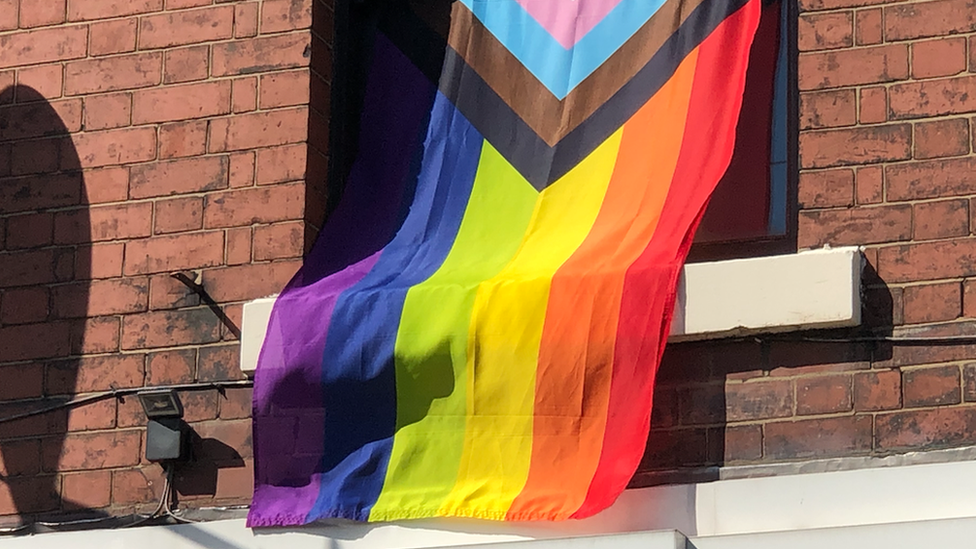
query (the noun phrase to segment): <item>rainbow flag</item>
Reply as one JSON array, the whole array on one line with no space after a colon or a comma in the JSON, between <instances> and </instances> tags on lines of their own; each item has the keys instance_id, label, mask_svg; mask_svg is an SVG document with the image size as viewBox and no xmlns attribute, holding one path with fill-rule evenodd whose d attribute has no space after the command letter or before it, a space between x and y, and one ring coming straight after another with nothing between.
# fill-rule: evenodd
<instances>
[{"instance_id":1,"label":"rainbow flag","mask_svg":"<svg viewBox=\"0 0 976 549\"><path fill-rule=\"evenodd\" d=\"M249 526L297 525L329 517L373 521L452 516L504 520L558 520L590 516L608 507L622 492L639 463L647 439L655 375L667 337L678 276L708 197L729 165L752 39L760 16L760 0L463 0L452 2L390 1L377 18L356 156L342 199L302 268L277 300L256 373L254 404L255 490Z\"/></svg>"}]
</instances>

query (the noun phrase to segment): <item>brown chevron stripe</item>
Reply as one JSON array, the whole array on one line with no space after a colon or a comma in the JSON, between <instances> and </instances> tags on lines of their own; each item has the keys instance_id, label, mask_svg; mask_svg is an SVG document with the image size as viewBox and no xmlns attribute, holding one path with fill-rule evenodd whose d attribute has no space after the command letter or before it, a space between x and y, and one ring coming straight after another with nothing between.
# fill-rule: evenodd
<instances>
[{"instance_id":1,"label":"brown chevron stripe","mask_svg":"<svg viewBox=\"0 0 976 549\"><path fill-rule=\"evenodd\" d=\"M704 0L667 0L657 13L602 65L560 101L479 21L469 9L460 2L455 2L448 43L474 71L478 73L490 86L548 145L553 146L587 119L640 71L669 38Z\"/></svg>"}]
</instances>

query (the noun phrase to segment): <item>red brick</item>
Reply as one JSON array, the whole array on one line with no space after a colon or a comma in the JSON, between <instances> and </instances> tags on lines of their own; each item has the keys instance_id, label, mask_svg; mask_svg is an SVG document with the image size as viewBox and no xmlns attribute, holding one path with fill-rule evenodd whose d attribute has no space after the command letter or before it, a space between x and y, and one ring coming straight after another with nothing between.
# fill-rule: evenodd
<instances>
[{"instance_id":1,"label":"red brick","mask_svg":"<svg viewBox=\"0 0 976 549\"><path fill-rule=\"evenodd\" d=\"M254 237L253 252L255 261L261 261L288 258L301 258L304 248L304 222L299 221L263 226L254 227Z\"/></svg>"},{"instance_id":2,"label":"red brick","mask_svg":"<svg viewBox=\"0 0 976 549\"><path fill-rule=\"evenodd\" d=\"M200 302L199 295L194 292L183 283L167 274L150 277L150 291L149 306L151 310L158 310L173 309L197 306Z\"/></svg>"},{"instance_id":3,"label":"red brick","mask_svg":"<svg viewBox=\"0 0 976 549\"><path fill-rule=\"evenodd\" d=\"M136 53L122 56L71 62L67 63L65 70L65 94L76 95L146 87L160 84L161 78L162 56L158 53Z\"/></svg>"},{"instance_id":4,"label":"red brick","mask_svg":"<svg viewBox=\"0 0 976 549\"><path fill-rule=\"evenodd\" d=\"M70 26L31 31L7 33L0 40L0 68L37 64L49 62L81 58L87 54L88 30L87 26Z\"/></svg>"},{"instance_id":5,"label":"red brick","mask_svg":"<svg viewBox=\"0 0 976 549\"><path fill-rule=\"evenodd\" d=\"M209 67L209 46L203 45L164 51L164 66L163 81L167 84L207 79Z\"/></svg>"},{"instance_id":6,"label":"red brick","mask_svg":"<svg viewBox=\"0 0 976 549\"><path fill-rule=\"evenodd\" d=\"M251 500L254 488L254 460L250 459L245 459L243 467L230 467L218 468L218 473L215 494L214 498L232 498L237 501L247 502Z\"/></svg>"},{"instance_id":7,"label":"red brick","mask_svg":"<svg viewBox=\"0 0 976 549\"><path fill-rule=\"evenodd\" d=\"M261 15L261 34L309 28L312 22L312 0L266 0L262 2Z\"/></svg>"},{"instance_id":8,"label":"red brick","mask_svg":"<svg viewBox=\"0 0 976 549\"><path fill-rule=\"evenodd\" d=\"M724 462L751 461L762 459L762 428L758 425L743 425L741 426L725 426L724 431L724 442L722 450Z\"/></svg>"},{"instance_id":9,"label":"red brick","mask_svg":"<svg viewBox=\"0 0 976 549\"><path fill-rule=\"evenodd\" d=\"M120 322L119 317L97 317L87 319L79 325L77 321L73 326L71 345L73 354L91 354L115 352L119 349Z\"/></svg>"},{"instance_id":10,"label":"red brick","mask_svg":"<svg viewBox=\"0 0 976 549\"><path fill-rule=\"evenodd\" d=\"M904 321L909 324L934 322L955 319L961 315L962 304L961 287L959 282L905 287L904 292Z\"/></svg>"},{"instance_id":11,"label":"red brick","mask_svg":"<svg viewBox=\"0 0 976 549\"><path fill-rule=\"evenodd\" d=\"M49 471L64 471L93 470L139 464L141 452L141 438L139 431L129 430L85 434L70 434L65 437L62 445L55 439L46 439L42 445L44 468Z\"/></svg>"},{"instance_id":12,"label":"red brick","mask_svg":"<svg viewBox=\"0 0 976 549\"><path fill-rule=\"evenodd\" d=\"M19 0L0 0L0 30L10 30L18 28L19 6Z\"/></svg>"},{"instance_id":13,"label":"red brick","mask_svg":"<svg viewBox=\"0 0 976 549\"><path fill-rule=\"evenodd\" d=\"M73 137L73 141L79 157L86 168L97 167L145 161L155 158L156 152L156 135L155 128L149 127L129 128L79 134ZM62 169L71 169L64 163L66 158L62 157Z\"/></svg>"},{"instance_id":14,"label":"red brick","mask_svg":"<svg viewBox=\"0 0 976 549\"><path fill-rule=\"evenodd\" d=\"M95 204L121 201L126 199L128 195L128 168L120 167L113 167L86 171L84 175L85 187L85 202L89 204Z\"/></svg>"},{"instance_id":15,"label":"red brick","mask_svg":"<svg viewBox=\"0 0 976 549\"><path fill-rule=\"evenodd\" d=\"M195 422L212 420L217 418L218 414L218 395L217 391L200 391L198 392L186 392L180 397L183 399L185 411L184 420L188 422Z\"/></svg>"},{"instance_id":16,"label":"red brick","mask_svg":"<svg viewBox=\"0 0 976 549\"><path fill-rule=\"evenodd\" d=\"M19 441L4 441L4 450L0 456L0 474L6 478L10 477L35 474L40 472L40 445L39 440L21 440Z\"/></svg>"},{"instance_id":17,"label":"red brick","mask_svg":"<svg viewBox=\"0 0 976 549\"><path fill-rule=\"evenodd\" d=\"M244 38L256 36L258 32L258 2L249 2L245 3L239 3L235 5L235 25L234 36L237 38Z\"/></svg>"},{"instance_id":18,"label":"red brick","mask_svg":"<svg viewBox=\"0 0 976 549\"><path fill-rule=\"evenodd\" d=\"M801 129L821 128L854 125L856 121L856 105L854 89L846 89L817 92L808 92L800 95L800 109Z\"/></svg>"},{"instance_id":19,"label":"red brick","mask_svg":"<svg viewBox=\"0 0 976 549\"><path fill-rule=\"evenodd\" d=\"M854 374L854 410L859 411L876 411L901 408L901 374L896 370L884 370Z\"/></svg>"},{"instance_id":20,"label":"red brick","mask_svg":"<svg viewBox=\"0 0 976 549\"><path fill-rule=\"evenodd\" d=\"M109 506L111 502L111 471L93 471L66 475L63 478L62 496L65 509L95 509Z\"/></svg>"},{"instance_id":21,"label":"red brick","mask_svg":"<svg viewBox=\"0 0 976 549\"><path fill-rule=\"evenodd\" d=\"M141 124L174 121L226 114L230 112L230 82L220 81L161 88L133 93L133 124Z\"/></svg>"},{"instance_id":22,"label":"red brick","mask_svg":"<svg viewBox=\"0 0 976 549\"><path fill-rule=\"evenodd\" d=\"M956 118L958 119L947 119L929 122L921 122L916 124L914 137L915 141L914 157L918 159L924 159L968 154L970 147L969 139L970 135L968 119Z\"/></svg>"},{"instance_id":23,"label":"red brick","mask_svg":"<svg viewBox=\"0 0 976 549\"><path fill-rule=\"evenodd\" d=\"M7 287L22 286L51 283L55 281L54 270L54 256L50 249L43 250L32 250L0 254L0 287Z\"/></svg>"},{"instance_id":24,"label":"red brick","mask_svg":"<svg viewBox=\"0 0 976 549\"><path fill-rule=\"evenodd\" d=\"M208 6L212 4L214 0L165 0L165 9L167 10L189 8L195 7Z\"/></svg>"},{"instance_id":25,"label":"red brick","mask_svg":"<svg viewBox=\"0 0 976 549\"><path fill-rule=\"evenodd\" d=\"M891 119L906 119L965 113L976 111L976 75L898 84L889 87L889 107Z\"/></svg>"},{"instance_id":26,"label":"red brick","mask_svg":"<svg viewBox=\"0 0 976 549\"><path fill-rule=\"evenodd\" d=\"M801 211L799 215L799 226L798 247L803 248L817 248L826 244L835 245L847 245L891 242L910 239L912 231L912 207L906 204L841 210Z\"/></svg>"},{"instance_id":27,"label":"red brick","mask_svg":"<svg viewBox=\"0 0 976 549\"><path fill-rule=\"evenodd\" d=\"M221 152L302 142L307 138L308 108L293 109L254 113L226 118L214 119L210 124L210 152Z\"/></svg>"},{"instance_id":28,"label":"red brick","mask_svg":"<svg viewBox=\"0 0 976 549\"><path fill-rule=\"evenodd\" d=\"M252 231L250 227L227 229L227 236L226 263L229 265L241 265L251 262L252 238Z\"/></svg>"},{"instance_id":29,"label":"red brick","mask_svg":"<svg viewBox=\"0 0 976 549\"><path fill-rule=\"evenodd\" d=\"M852 410L852 377L848 375L831 375L796 379L796 415L807 415L833 413Z\"/></svg>"},{"instance_id":30,"label":"red brick","mask_svg":"<svg viewBox=\"0 0 976 549\"><path fill-rule=\"evenodd\" d=\"M904 371L902 375L902 383L905 407L940 406L961 403L960 370L958 366L941 366L931 368L913 369Z\"/></svg>"},{"instance_id":31,"label":"red brick","mask_svg":"<svg viewBox=\"0 0 976 549\"><path fill-rule=\"evenodd\" d=\"M228 320L235 326L239 327L242 325L243 305L239 303L237 304L223 305L223 311ZM227 325L222 325L222 341L237 341L241 338L238 335L233 333Z\"/></svg>"},{"instance_id":32,"label":"red brick","mask_svg":"<svg viewBox=\"0 0 976 549\"><path fill-rule=\"evenodd\" d=\"M197 377L198 381L244 380L244 374L240 371L239 359L240 349L238 344L206 347L200 349L198 357Z\"/></svg>"},{"instance_id":33,"label":"red brick","mask_svg":"<svg viewBox=\"0 0 976 549\"><path fill-rule=\"evenodd\" d=\"M20 13L20 28L30 28L62 23L65 21L65 6L66 0L21 0Z\"/></svg>"},{"instance_id":34,"label":"red brick","mask_svg":"<svg viewBox=\"0 0 976 549\"><path fill-rule=\"evenodd\" d=\"M786 380L737 383L727 383L726 388L726 419L730 422L792 416L793 400L793 392L791 382Z\"/></svg>"},{"instance_id":35,"label":"red brick","mask_svg":"<svg viewBox=\"0 0 976 549\"><path fill-rule=\"evenodd\" d=\"M52 99L61 97L63 85L63 68L61 64L49 65L24 68L17 70L17 83L21 86L28 86L38 93L46 99Z\"/></svg>"},{"instance_id":36,"label":"red brick","mask_svg":"<svg viewBox=\"0 0 976 549\"><path fill-rule=\"evenodd\" d=\"M145 237L151 235L152 205L146 202L91 207L89 210L72 210L58 213L55 218L55 242L60 243L82 243Z\"/></svg>"},{"instance_id":37,"label":"red brick","mask_svg":"<svg viewBox=\"0 0 976 549\"><path fill-rule=\"evenodd\" d=\"M148 280L144 278L127 278L125 279L110 279L56 286L52 291L53 314L60 318L74 318L142 312L148 309Z\"/></svg>"},{"instance_id":38,"label":"red brick","mask_svg":"<svg viewBox=\"0 0 976 549\"><path fill-rule=\"evenodd\" d=\"M141 18L139 37L139 49L162 48L231 38L233 33L233 24L234 8L229 5L203 9L171 12Z\"/></svg>"},{"instance_id":39,"label":"red brick","mask_svg":"<svg viewBox=\"0 0 976 549\"><path fill-rule=\"evenodd\" d=\"M967 239L963 240L925 242L886 247L879 250L879 275L888 283L967 277L976 275L976 240Z\"/></svg>"},{"instance_id":40,"label":"red brick","mask_svg":"<svg viewBox=\"0 0 976 549\"><path fill-rule=\"evenodd\" d=\"M30 513L57 510L60 504L57 477L51 476L32 477L12 479L0 484L0 515L16 515L20 513ZM13 494L17 494L16 502Z\"/></svg>"},{"instance_id":41,"label":"red brick","mask_svg":"<svg viewBox=\"0 0 976 549\"><path fill-rule=\"evenodd\" d=\"M7 219L7 249L12 250L30 248L37 248L51 244L53 236L53 213L37 213L15 216Z\"/></svg>"},{"instance_id":42,"label":"red brick","mask_svg":"<svg viewBox=\"0 0 976 549\"><path fill-rule=\"evenodd\" d=\"M871 452L872 418L869 416L847 416L834 418L771 423L764 426L764 456L770 459L818 458L864 454Z\"/></svg>"},{"instance_id":43,"label":"red brick","mask_svg":"<svg viewBox=\"0 0 976 549\"><path fill-rule=\"evenodd\" d=\"M107 243L105 244L98 244L88 247L79 247L76 256L75 277L78 280L108 278L122 276L122 271L124 243Z\"/></svg>"},{"instance_id":44,"label":"red brick","mask_svg":"<svg viewBox=\"0 0 976 549\"><path fill-rule=\"evenodd\" d=\"M292 277L300 265L301 261L281 261L272 263L255 264L207 270L203 271L203 284L214 299L219 302L244 301L268 296L279 292Z\"/></svg>"},{"instance_id":45,"label":"red brick","mask_svg":"<svg viewBox=\"0 0 976 549\"><path fill-rule=\"evenodd\" d=\"M235 188L244 187L253 185L255 178L255 155L252 151L251 152L235 153L230 156L230 187Z\"/></svg>"},{"instance_id":46,"label":"red brick","mask_svg":"<svg viewBox=\"0 0 976 549\"><path fill-rule=\"evenodd\" d=\"M888 41L904 40L976 31L976 14L972 13L971 6L964 0L937 0L932 1L884 7L885 36Z\"/></svg>"},{"instance_id":47,"label":"red brick","mask_svg":"<svg viewBox=\"0 0 976 549\"><path fill-rule=\"evenodd\" d=\"M918 203L914 205L914 240L920 240L969 235L969 201L964 199Z\"/></svg>"},{"instance_id":48,"label":"red brick","mask_svg":"<svg viewBox=\"0 0 976 549\"><path fill-rule=\"evenodd\" d=\"M113 94L86 97L85 102L85 127L87 131L107 129L129 126L131 117L131 93L117 93Z\"/></svg>"},{"instance_id":49,"label":"red brick","mask_svg":"<svg viewBox=\"0 0 976 549\"><path fill-rule=\"evenodd\" d=\"M112 397L67 410L67 430L71 432L110 429L115 427L116 413L116 400Z\"/></svg>"},{"instance_id":50,"label":"red brick","mask_svg":"<svg viewBox=\"0 0 976 549\"><path fill-rule=\"evenodd\" d=\"M967 63L966 56L966 42L965 38L950 39L945 37L934 40L912 43L912 77L917 78L928 78L954 75L965 71Z\"/></svg>"},{"instance_id":51,"label":"red brick","mask_svg":"<svg viewBox=\"0 0 976 549\"><path fill-rule=\"evenodd\" d=\"M849 47L853 45L853 24L852 11L843 12L803 14L799 17L798 30L798 46L800 51L810 51Z\"/></svg>"},{"instance_id":52,"label":"red brick","mask_svg":"<svg viewBox=\"0 0 976 549\"><path fill-rule=\"evenodd\" d=\"M815 11L866 6L885 3L885 0L801 0L799 3L799 9L802 11Z\"/></svg>"},{"instance_id":53,"label":"red brick","mask_svg":"<svg viewBox=\"0 0 976 549\"><path fill-rule=\"evenodd\" d=\"M883 40L882 11L879 7L875 9L859 10L856 13L855 27L856 45L871 45L880 44Z\"/></svg>"},{"instance_id":54,"label":"red brick","mask_svg":"<svg viewBox=\"0 0 976 549\"><path fill-rule=\"evenodd\" d=\"M136 48L136 38L137 18L91 23L89 51L91 56L95 56L133 52Z\"/></svg>"},{"instance_id":55,"label":"red brick","mask_svg":"<svg viewBox=\"0 0 976 549\"><path fill-rule=\"evenodd\" d=\"M310 47L309 33L292 33L283 35L255 38L217 44L213 45L213 55L212 76L225 76L292 68L307 66L309 61L306 53Z\"/></svg>"},{"instance_id":56,"label":"red brick","mask_svg":"<svg viewBox=\"0 0 976 549\"><path fill-rule=\"evenodd\" d=\"M169 199L156 202L154 233L161 234L201 229L203 224L203 199L198 197Z\"/></svg>"},{"instance_id":57,"label":"red brick","mask_svg":"<svg viewBox=\"0 0 976 549\"><path fill-rule=\"evenodd\" d=\"M222 231L205 232L156 237L126 242L124 273L128 276L140 274L148 274L202 268L221 264L223 257L224 240Z\"/></svg>"},{"instance_id":58,"label":"red brick","mask_svg":"<svg viewBox=\"0 0 976 549\"><path fill-rule=\"evenodd\" d=\"M40 397L43 393L43 369L37 367L34 363L9 366L0 366L0 374L5 383L0 384L0 399L5 401Z\"/></svg>"},{"instance_id":59,"label":"red brick","mask_svg":"<svg viewBox=\"0 0 976 549\"><path fill-rule=\"evenodd\" d=\"M82 177L78 174L61 174L0 180L0 214L5 214L40 210L47 208L71 206L79 204L82 190Z\"/></svg>"},{"instance_id":60,"label":"red brick","mask_svg":"<svg viewBox=\"0 0 976 549\"><path fill-rule=\"evenodd\" d=\"M49 298L48 289L41 287L28 287L24 288L6 290L3 295L3 299L0 305L0 324L21 324L44 321L49 315Z\"/></svg>"},{"instance_id":61,"label":"red brick","mask_svg":"<svg viewBox=\"0 0 976 549\"><path fill-rule=\"evenodd\" d=\"M930 410L911 410L877 415L876 422L875 444L878 450L885 451L902 449L921 450L972 444L976 441L976 408L937 408Z\"/></svg>"},{"instance_id":62,"label":"red brick","mask_svg":"<svg viewBox=\"0 0 976 549\"><path fill-rule=\"evenodd\" d=\"M131 170L129 191L132 198L143 198L224 189L228 184L228 159L224 156L209 156L134 166Z\"/></svg>"},{"instance_id":63,"label":"red brick","mask_svg":"<svg viewBox=\"0 0 976 549\"><path fill-rule=\"evenodd\" d=\"M211 343L219 340L220 324L218 319L208 307L173 311L156 311L123 317L122 342L122 349L142 349Z\"/></svg>"},{"instance_id":64,"label":"red brick","mask_svg":"<svg viewBox=\"0 0 976 549\"><path fill-rule=\"evenodd\" d=\"M966 402L971 402L976 400L976 364L971 363L963 366L963 397Z\"/></svg>"},{"instance_id":65,"label":"red brick","mask_svg":"<svg viewBox=\"0 0 976 549\"><path fill-rule=\"evenodd\" d=\"M251 188L210 194L205 197L204 212L204 222L206 228L218 228L301 219L304 211L304 190L302 184L291 184L269 187Z\"/></svg>"},{"instance_id":66,"label":"red brick","mask_svg":"<svg viewBox=\"0 0 976 549\"><path fill-rule=\"evenodd\" d=\"M208 122L194 120L162 125L159 129L159 159L167 159L205 154Z\"/></svg>"},{"instance_id":67,"label":"red brick","mask_svg":"<svg viewBox=\"0 0 976 549\"><path fill-rule=\"evenodd\" d=\"M194 428L202 439L215 439L223 443L239 453L241 457L248 458L252 457L252 432L250 419L243 419L239 420L228 420L204 422L195 424ZM211 459L219 462L227 458L232 458L232 454L216 445L214 445L200 453L199 457L204 460Z\"/></svg>"},{"instance_id":68,"label":"red brick","mask_svg":"<svg viewBox=\"0 0 976 549\"><path fill-rule=\"evenodd\" d=\"M233 112L237 113L253 111L257 108L257 77L249 77L247 78L241 78L233 80L232 100L233 104Z\"/></svg>"},{"instance_id":69,"label":"red brick","mask_svg":"<svg viewBox=\"0 0 976 549\"><path fill-rule=\"evenodd\" d=\"M904 44L892 44L847 50L801 54L799 60L799 89L807 90L889 82L908 78L909 69L908 56L908 47Z\"/></svg>"},{"instance_id":70,"label":"red brick","mask_svg":"<svg viewBox=\"0 0 976 549\"><path fill-rule=\"evenodd\" d=\"M0 141L18 140L45 136L51 133L61 134L79 131L81 127L82 113L82 103L80 99L72 99L46 103L37 103L22 105L16 105L0 108L0 119L5 120L5 125L0 128Z\"/></svg>"},{"instance_id":71,"label":"red brick","mask_svg":"<svg viewBox=\"0 0 976 549\"><path fill-rule=\"evenodd\" d=\"M70 0L68 7L68 21L78 21L111 18L162 10L164 0Z\"/></svg>"},{"instance_id":72,"label":"red brick","mask_svg":"<svg viewBox=\"0 0 976 549\"><path fill-rule=\"evenodd\" d=\"M307 147L304 143L273 148L261 149L257 151L257 180L258 185L273 183L301 180L305 179L306 159L306 153Z\"/></svg>"},{"instance_id":73,"label":"red brick","mask_svg":"<svg viewBox=\"0 0 976 549\"><path fill-rule=\"evenodd\" d=\"M802 172L799 177L799 184L798 199L801 208L815 208L853 205L854 185L854 175L851 169L839 169L824 171Z\"/></svg>"},{"instance_id":74,"label":"red brick","mask_svg":"<svg viewBox=\"0 0 976 549\"><path fill-rule=\"evenodd\" d=\"M864 124L885 122L887 119L887 93L884 87L876 87L872 88L862 88L860 91L860 100L859 121Z\"/></svg>"},{"instance_id":75,"label":"red brick","mask_svg":"<svg viewBox=\"0 0 976 549\"><path fill-rule=\"evenodd\" d=\"M829 130L801 133L800 141L801 167L806 168L817 168L844 165L861 164L908 159L911 154L911 126L906 124L859 127L849 129Z\"/></svg>"},{"instance_id":76,"label":"red brick","mask_svg":"<svg viewBox=\"0 0 976 549\"><path fill-rule=\"evenodd\" d=\"M116 470L112 472L112 502L116 505L129 505L137 503L145 503L156 501L161 497L164 481L162 470L158 465L153 464L152 466L136 469Z\"/></svg>"},{"instance_id":77,"label":"red brick","mask_svg":"<svg viewBox=\"0 0 976 549\"><path fill-rule=\"evenodd\" d=\"M260 81L260 99L259 104L262 109L308 104L309 99L309 92L310 86L308 70L302 70L262 75Z\"/></svg>"},{"instance_id":78,"label":"red brick","mask_svg":"<svg viewBox=\"0 0 976 549\"><path fill-rule=\"evenodd\" d=\"M250 417L252 410L252 400L253 390L250 388L232 388L226 390L220 401L219 417L222 419L241 419Z\"/></svg>"},{"instance_id":79,"label":"red brick","mask_svg":"<svg viewBox=\"0 0 976 549\"><path fill-rule=\"evenodd\" d=\"M15 176L41 173L50 174L59 171L59 152L62 139L57 137L50 139L13 143L11 150L11 173Z\"/></svg>"},{"instance_id":80,"label":"red brick","mask_svg":"<svg viewBox=\"0 0 976 549\"><path fill-rule=\"evenodd\" d=\"M192 349L179 350L150 353L148 361L147 384L152 386L190 383L194 379L196 360L196 351Z\"/></svg>"},{"instance_id":81,"label":"red brick","mask_svg":"<svg viewBox=\"0 0 976 549\"><path fill-rule=\"evenodd\" d=\"M143 385L145 376L144 355L134 355L128 354L96 357L88 357L49 363L46 372L46 393L52 395L81 393L103 391L113 388L124 388L139 387Z\"/></svg>"},{"instance_id":82,"label":"red brick","mask_svg":"<svg viewBox=\"0 0 976 549\"><path fill-rule=\"evenodd\" d=\"M887 166L885 175L888 200L909 200L967 195L976 193L976 181L970 176L976 168L976 158L965 158L942 159Z\"/></svg>"}]
</instances>

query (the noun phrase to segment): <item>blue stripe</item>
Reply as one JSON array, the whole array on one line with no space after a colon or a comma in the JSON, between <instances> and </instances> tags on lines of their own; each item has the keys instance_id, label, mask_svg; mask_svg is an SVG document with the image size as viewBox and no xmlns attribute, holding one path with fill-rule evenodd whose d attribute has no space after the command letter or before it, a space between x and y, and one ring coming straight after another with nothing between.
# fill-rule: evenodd
<instances>
[{"instance_id":1,"label":"blue stripe","mask_svg":"<svg viewBox=\"0 0 976 549\"><path fill-rule=\"evenodd\" d=\"M322 518L337 517L365 521L382 488L392 448L396 422L396 399L394 353L395 340L406 295L409 288L429 278L443 263L456 237L473 185L483 138L443 95L438 93L434 104L414 201L403 225L368 275L339 298L332 318L323 358L323 375L325 410L325 444L319 495L307 518L307 522Z\"/></svg>"},{"instance_id":2,"label":"blue stripe","mask_svg":"<svg viewBox=\"0 0 976 549\"><path fill-rule=\"evenodd\" d=\"M570 50L565 48L515 0L461 0L497 39L545 86L560 100L564 99L569 93L601 65L643 26L664 4L664 0L623 0L581 39Z\"/></svg>"}]
</instances>

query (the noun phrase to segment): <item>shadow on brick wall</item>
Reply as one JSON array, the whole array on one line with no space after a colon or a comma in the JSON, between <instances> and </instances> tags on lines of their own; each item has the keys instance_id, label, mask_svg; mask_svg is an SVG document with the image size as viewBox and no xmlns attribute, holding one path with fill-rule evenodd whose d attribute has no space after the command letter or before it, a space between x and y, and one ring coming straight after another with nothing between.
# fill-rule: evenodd
<instances>
[{"instance_id":1,"label":"shadow on brick wall","mask_svg":"<svg viewBox=\"0 0 976 549\"><path fill-rule=\"evenodd\" d=\"M823 330L749 338L668 344L658 375L646 453L631 484L635 487L667 483L717 480L720 467L865 454L870 452L870 415L824 420L790 421L854 411L854 376L891 357L890 343L846 340L891 335L894 324L900 323L900 312L894 309L891 291L869 264L864 271L862 325L853 329ZM847 439L852 431L865 436ZM826 440L838 440L836 448ZM868 446L862 444L866 435Z\"/></svg>"},{"instance_id":2,"label":"shadow on brick wall","mask_svg":"<svg viewBox=\"0 0 976 549\"><path fill-rule=\"evenodd\" d=\"M53 106L31 87L13 86L0 91L0 381L0 419L66 401L86 389L78 384L82 353L106 352L93 335L105 329L98 319L87 320L92 262L88 201L79 158L69 134L81 127L81 101L62 101ZM85 469L84 454L73 453L65 444L67 431L112 427L93 423L106 420L80 411L70 417L62 410L18 421L0 423L0 515L27 515L66 511L91 515L90 506L109 502L98 502L82 477L58 474L58 470Z\"/></svg>"}]
</instances>

